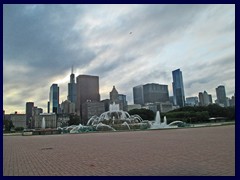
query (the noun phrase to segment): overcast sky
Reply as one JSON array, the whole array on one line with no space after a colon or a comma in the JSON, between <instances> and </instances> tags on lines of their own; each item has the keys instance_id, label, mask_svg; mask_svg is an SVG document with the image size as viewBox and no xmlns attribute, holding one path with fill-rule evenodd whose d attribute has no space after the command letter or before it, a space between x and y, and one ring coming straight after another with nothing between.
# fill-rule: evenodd
<instances>
[{"instance_id":1,"label":"overcast sky","mask_svg":"<svg viewBox=\"0 0 240 180\"><path fill-rule=\"evenodd\" d=\"M4 5L3 10L3 82L4 110L8 113L14 112L25 113L25 103L32 100L36 106L41 107L46 111L47 104L51 84L58 83L60 90L60 103L67 98L67 84L70 79L71 68L73 64L75 76L82 74L95 75L99 76L100 82L100 91L101 99L109 98L109 94L114 84L119 93L127 95L128 104L133 104L133 97L132 88L140 84L151 83L167 84L172 96L172 71L178 68L182 71L186 97L197 96L199 92L205 90L216 99L216 93L215 88L219 85L225 85L227 96L231 97L235 91L235 5L166 5L160 4L158 5Z\"/></svg>"}]
</instances>

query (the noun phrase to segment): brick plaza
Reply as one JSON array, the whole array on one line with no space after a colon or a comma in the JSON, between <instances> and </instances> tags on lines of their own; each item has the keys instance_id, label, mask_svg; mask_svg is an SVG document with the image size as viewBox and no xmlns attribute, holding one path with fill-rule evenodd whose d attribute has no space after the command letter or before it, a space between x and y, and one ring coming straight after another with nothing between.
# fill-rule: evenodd
<instances>
[{"instance_id":1,"label":"brick plaza","mask_svg":"<svg viewBox=\"0 0 240 180\"><path fill-rule=\"evenodd\" d=\"M3 176L94 176L103 175L110 176L114 175L119 176L133 176L131 175L161 176L235 176L235 125L229 125L227 126L164 130L154 130L130 132L116 132L94 133L77 134L26 136L3 136Z\"/></svg>"}]
</instances>

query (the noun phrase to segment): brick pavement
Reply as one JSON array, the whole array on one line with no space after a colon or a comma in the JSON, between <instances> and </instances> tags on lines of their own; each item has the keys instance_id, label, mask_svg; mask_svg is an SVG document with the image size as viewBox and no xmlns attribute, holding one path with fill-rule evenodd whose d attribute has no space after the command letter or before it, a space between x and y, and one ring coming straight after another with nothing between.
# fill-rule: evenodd
<instances>
[{"instance_id":1,"label":"brick pavement","mask_svg":"<svg viewBox=\"0 0 240 180\"><path fill-rule=\"evenodd\" d=\"M120 176L142 175L151 176L222 176L235 175L235 125L227 126L166 130L156 130L129 132L114 132L79 134L52 135L32 136L3 136L3 175L6 176L100 176L104 175L109 176L113 175Z\"/></svg>"}]
</instances>

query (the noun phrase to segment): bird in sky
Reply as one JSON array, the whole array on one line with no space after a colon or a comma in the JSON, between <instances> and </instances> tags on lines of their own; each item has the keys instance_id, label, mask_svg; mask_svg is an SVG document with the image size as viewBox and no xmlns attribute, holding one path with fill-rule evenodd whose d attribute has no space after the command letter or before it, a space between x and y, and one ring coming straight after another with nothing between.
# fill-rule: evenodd
<instances>
[{"instance_id":1,"label":"bird in sky","mask_svg":"<svg viewBox=\"0 0 240 180\"><path fill-rule=\"evenodd\" d=\"M131 34L132 34L132 32L128 33Z\"/></svg>"}]
</instances>

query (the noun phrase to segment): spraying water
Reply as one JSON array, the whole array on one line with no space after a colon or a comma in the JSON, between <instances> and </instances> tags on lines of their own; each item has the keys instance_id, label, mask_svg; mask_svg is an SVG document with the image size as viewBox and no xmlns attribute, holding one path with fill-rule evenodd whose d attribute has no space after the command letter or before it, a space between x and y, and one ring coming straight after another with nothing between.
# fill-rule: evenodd
<instances>
[{"instance_id":1,"label":"spraying water","mask_svg":"<svg viewBox=\"0 0 240 180\"><path fill-rule=\"evenodd\" d=\"M45 117L42 118L42 123L41 128L44 129L45 129Z\"/></svg>"}]
</instances>

